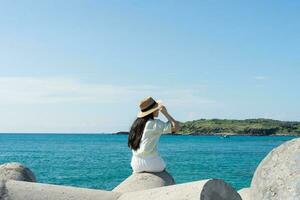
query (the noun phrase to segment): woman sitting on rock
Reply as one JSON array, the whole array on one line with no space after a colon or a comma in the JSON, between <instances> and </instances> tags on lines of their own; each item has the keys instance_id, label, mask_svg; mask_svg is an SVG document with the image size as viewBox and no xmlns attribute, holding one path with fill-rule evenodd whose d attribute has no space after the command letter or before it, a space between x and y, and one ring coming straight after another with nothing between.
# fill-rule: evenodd
<instances>
[{"instance_id":1,"label":"woman sitting on rock","mask_svg":"<svg viewBox=\"0 0 300 200\"><path fill-rule=\"evenodd\" d=\"M155 101L152 97L147 97L140 102L140 107L141 111L138 113L137 118L133 123L130 130L128 138L128 145L132 150L131 166L133 170L133 173L144 172L160 172L165 170L166 165L164 161L160 156L157 150L157 145L159 141L161 134L168 133L174 133L180 130L179 123L168 113L166 108L162 104L160 100ZM154 117L158 117L160 110L168 120L168 122L165 122L159 119L155 119Z\"/></svg>"}]
</instances>

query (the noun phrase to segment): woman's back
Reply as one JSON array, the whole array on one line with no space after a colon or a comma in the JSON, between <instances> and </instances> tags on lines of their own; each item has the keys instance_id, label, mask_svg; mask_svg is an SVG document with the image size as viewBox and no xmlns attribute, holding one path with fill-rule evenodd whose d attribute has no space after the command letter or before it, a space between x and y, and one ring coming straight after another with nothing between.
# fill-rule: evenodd
<instances>
[{"instance_id":1,"label":"woman's back","mask_svg":"<svg viewBox=\"0 0 300 200\"><path fill-rule=\"evenodd\" d=\"M163 122L162 120L158 119L149 119L146 123L140 143L140 147L136 150L132 150L133 155L141 157L152 156L159 155L157 149L157 145L161 134L170 133L171 133L171 122Z\"/></svg>"}]
</instances>

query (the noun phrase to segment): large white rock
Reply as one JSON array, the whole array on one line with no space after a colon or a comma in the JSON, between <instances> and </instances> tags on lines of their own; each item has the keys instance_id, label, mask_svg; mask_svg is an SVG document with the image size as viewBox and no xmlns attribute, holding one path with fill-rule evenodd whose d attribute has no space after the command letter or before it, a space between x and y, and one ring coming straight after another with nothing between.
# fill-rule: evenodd
<instances>
[{"instance_id":1,"label":"large white rock","mask_svg":"<svg viewBox=\"0 0 300 200\"><path fill-rule=\"evenodd\" d=\"M256 170L253 177L251 184L251 198L254 200L300 200L300 137L289 141L272 150L263 160L259 165Z\"/></svg>"},{"instance_id":2,"label":"large white rock","mask_svg":"<svg viewBox=\"0 0 300 200\"><path fill-rule=\"evenodd\" d=\"M37 183L21 181L11 180L6 181L6 192L10 200L117 200L121 194L115 192L99 190L83 188L67 186L58 185L50 184Z\"/></svg>"},{"instance_id":3,"label":"large white rock","mask_svg":"<svg viewBox=\"0 0 300 200\"><path fill-rule=\"evenodd\" d=\"M0 200L9 200L9 198L7 192L6 186L5 183L7 181L1 180L0 181Z\"/></svg>"},{"instance_id":4,"label":"large white rock","mask_svg":"<svg viewBox=\"0 0 300 200\"><path fill-rule=\"evenodd\" d=\"M251 200L251 197L250 194L251 196L251 192L250 188L243 188L242 190L241 188L238 192L242 199L243 200Z\"/></svg>"},{"instance_id":5,"label":"large white rock","mask_svg":"<svg viewBox=\"0 0 300 200\"><path fill-rule=\"evenodd\" d=\"M7 163L0 165L0 180L2 180L6 181L11 179L13 180L17 180L31 182L36 182L36 178L32 171L28 168L22 164L17 162L10 162L12 163Z\"/></svg>"},{"instance_id":6,"label":"large white rock","mask_svg":"<svg viewBox=\"0 0 300 200\"><path fill-rule=\"evenodd\" d=\"M117 200L242 200L240 196L230 185L219 179L209 179L207 180L197 181L186 183L156 188L134 192L125 193Z\"/></svg>"},{"instance_id":7,"label":"large white rock","mask_svg":"<svg viewBox=\"0 0 300 200\"><path fill-rule=\"evenodd\" d=\"M172 185L176 184L173 178L167 171L162 171L164 172L152 172L134 173L117 186L111 191L123 193L128 192L143 190L160 187Z\"/></svg>"}]
</instances>

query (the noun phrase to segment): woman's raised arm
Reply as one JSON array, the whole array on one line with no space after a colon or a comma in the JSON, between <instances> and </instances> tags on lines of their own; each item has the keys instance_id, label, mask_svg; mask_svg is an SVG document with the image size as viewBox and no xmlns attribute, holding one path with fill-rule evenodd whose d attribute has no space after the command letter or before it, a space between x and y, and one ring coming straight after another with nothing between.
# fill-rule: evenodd
<instances>
[{"instance_id":1,"label":"woman's raised arm","mask_svg":"<svg viewBox=\"0 0 300 200\"><path fill-rule=\"evenodd\" d=\"M161 105L160 110L160 112L164 114L167 119L171 122L172 126L172 133L175 132L179 131L181 128L178 121L175 120L168 112L165 106Z\"/></svg>"}]
</instances>

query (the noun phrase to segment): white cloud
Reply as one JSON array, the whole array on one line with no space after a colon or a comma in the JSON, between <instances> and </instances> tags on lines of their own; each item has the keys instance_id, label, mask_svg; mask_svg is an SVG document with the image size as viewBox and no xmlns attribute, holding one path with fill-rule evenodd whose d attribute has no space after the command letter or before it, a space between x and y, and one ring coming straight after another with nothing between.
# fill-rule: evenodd
<instances>
[{"instance_id":1,"label":"white cloud","mask_svg":"<svg viewBox=\"0 0 300 200\"><path fill-rule=\"evenodd\" d=\"M166 87L158 85L122 85L100 84L84 83L77 80L65 78L43 78L21 77L0 77L0 104L25 104L48 103L65 103L69 102L88 103L125 103L132 102L132 100L139 100L146 96L151 96L163 99L164 102L168 102L169 105L178 106L190 105L213 104L217 102L204 98L200 91L205 91L205 86L197 86L186 88Z\"/></svg>"},{"instance_id":2,"label":"white cloud","mask_svg":"<svg viewBox=\"0 0 300 200\"><path fill-rule=\"evenodd\" d=\"M118 101L120 96L129 94L131 92L129 87L123 86L115 86L107 84L98 85L96 84L86 84L72 79L56 78L46 78L42 79L26 77L1 77L0 80L0 104L23 104L46 103L78 102L97 102L101 103L106 102L111 102Z\"/></svg>"},{"instance_id":3,"label":"white cloud","mask_svg":"<svg viewBox=\"0 0 300 200\"><path fill-rule=\"evenodd\" d=\"M0 118L0 132L103 132L114 132L122 130L128 130L128 126L132 123L139 109L138 105L141 99L147 96L151 96L156 99L162 99L171 114L178 120L185 120L191 117L188 113L192 112L197 113L202 113L216 106L217 102L205 97L206 85L181 86L145 85L117 85L94 83L87 83L75 79L56 77L39 78L29 77L0 77L0 109L3 114Z\"/></svg>"}]
</instances>

